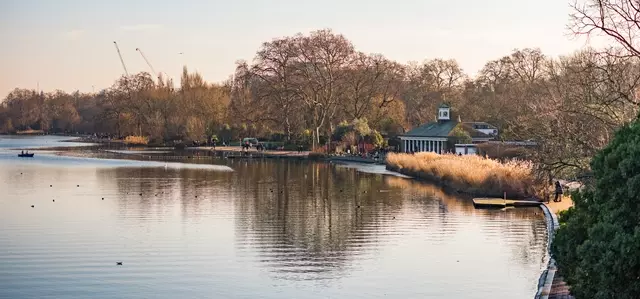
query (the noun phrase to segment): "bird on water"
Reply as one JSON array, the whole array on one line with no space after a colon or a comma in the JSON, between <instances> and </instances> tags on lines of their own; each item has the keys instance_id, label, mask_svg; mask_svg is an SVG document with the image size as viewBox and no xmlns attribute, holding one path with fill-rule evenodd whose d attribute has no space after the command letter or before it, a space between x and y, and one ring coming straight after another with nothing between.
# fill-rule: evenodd
<instances>
[{"instance_id":1,"label":"bird on water","mask_svg":"<svg viewBox=\"0 0 640 299\"><path fill-rule=\"evenodd\" d=\"M116 262L116 265L123 265L123 262Z\"/></svg>"}]
</instances>

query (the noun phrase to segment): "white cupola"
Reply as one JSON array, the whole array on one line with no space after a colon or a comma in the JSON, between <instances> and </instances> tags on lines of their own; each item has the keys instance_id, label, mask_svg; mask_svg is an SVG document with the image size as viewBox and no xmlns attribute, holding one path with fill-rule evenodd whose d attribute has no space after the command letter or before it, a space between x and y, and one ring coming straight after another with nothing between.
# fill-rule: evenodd
<instances>
[{"instance_id":1,"label":"white cupola","mask_svg":"<svg viewBox=\"0 0 640 299\"><path fill-rule=\"evenodd\" d=\"M441 104L438 109L438 121L443 121L450 120L451 118L451 109L449 105L445 104Z\"/></svg>"}]
</instances>

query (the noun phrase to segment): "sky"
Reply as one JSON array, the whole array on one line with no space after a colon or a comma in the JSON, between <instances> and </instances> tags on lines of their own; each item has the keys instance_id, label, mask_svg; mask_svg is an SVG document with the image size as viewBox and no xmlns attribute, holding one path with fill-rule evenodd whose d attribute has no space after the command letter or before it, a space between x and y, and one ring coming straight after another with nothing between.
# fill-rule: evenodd
<instances>
[{"instance_id":1,"label":"sky","mask_svg":"<svg viewBox=\"0 0 640 299\"><path fill-rule=\"evenodd\" d=\"M113 42L117 41L129 73L151 71L135 48L141 49L156 71L165 73L178 82L183 65L202 74L206 81L218 82L228 79L234 70L236 60L251 61L262 43L276 38L328 28L345 35L360 52L382 54L388 58L403 63L439 58L456 59L467 74L474 75L489 61L507 55L515 48L539 48L547 55L555 57L571 53L585 46L588 41L571 36L567 28L570 13L569 0L458 0L454 1L432 0L327 0L320 1L298 0L181 0L128 0L93 1L79 0L0 0L0 99L17 87L50 91L57 90L91 92L111 86L124 72Z\"/></svg>"}]
</instances>

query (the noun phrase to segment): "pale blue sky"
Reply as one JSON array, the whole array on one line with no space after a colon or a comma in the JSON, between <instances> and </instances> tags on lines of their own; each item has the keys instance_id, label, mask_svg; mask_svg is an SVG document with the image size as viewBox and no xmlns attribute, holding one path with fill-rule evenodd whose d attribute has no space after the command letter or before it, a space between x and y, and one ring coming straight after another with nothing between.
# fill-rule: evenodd
<instances>
[{"instance_id":1,"label":"pale blue sky","mask_svg":"<svg viewBox=\"0 0 640 299\"><path fill-rule=\"evenodd\" d=\"M278 37L317 29L330 28L351 40L358 50L369 53L380 53L389 58L403 63L435 58L455 58L467 73L474 74L489 60L506 55L514 48L539 47L546 54L554 56L570 53L585 45L586 40L571 40L566 29L569 11L568 0L439 0L361 0L328 0L318 1L296 0L177 1L115 0L106 1L68 0L0 0L0 99L15 87L36 88L37 82L44 91L55 89L89 91L110 86L123 72L113 41L118 42L130 73L149 70L136 48L141 48L156 70L165 72L177 80L183 65L198 71L209 81L223 81L234 71L234 62L240 59L251 60L262 42Z\"/></svg>"}]
</instances>

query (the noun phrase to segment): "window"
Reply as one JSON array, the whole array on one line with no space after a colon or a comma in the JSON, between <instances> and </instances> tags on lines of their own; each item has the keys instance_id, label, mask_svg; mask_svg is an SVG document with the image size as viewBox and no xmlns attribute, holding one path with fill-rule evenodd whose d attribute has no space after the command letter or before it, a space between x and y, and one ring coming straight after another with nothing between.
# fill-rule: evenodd
<instances>
[{"instance_id":1,"label":"window","mask_svg":"<svg viewBox=\"0 0 640 299\"><path fill-rule=\"evenodd\" d=\"M442 113L443 118L444 117L448 117L448 112L444 111Z\"/></svg>"}]
</instances>

